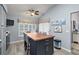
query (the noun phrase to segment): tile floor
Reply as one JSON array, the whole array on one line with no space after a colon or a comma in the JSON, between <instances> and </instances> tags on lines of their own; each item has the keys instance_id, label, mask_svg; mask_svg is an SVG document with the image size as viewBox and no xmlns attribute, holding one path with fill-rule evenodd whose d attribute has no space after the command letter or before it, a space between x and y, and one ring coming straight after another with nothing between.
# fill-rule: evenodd
<instances>
[{"instance_id":1,"label":"tile floor","mask_svg":"<svg viewBox=\"0 0 79 59\"><path fill-rule=\"evenodd\" d=\"M8 49L7 51L7 55L25 55L24 48L24 43L22 42L19 43L11 44ZM61 50L55 49L54 51L54 55L72 55L72 54L62 49Z\"/></svg>"}]
</instances>

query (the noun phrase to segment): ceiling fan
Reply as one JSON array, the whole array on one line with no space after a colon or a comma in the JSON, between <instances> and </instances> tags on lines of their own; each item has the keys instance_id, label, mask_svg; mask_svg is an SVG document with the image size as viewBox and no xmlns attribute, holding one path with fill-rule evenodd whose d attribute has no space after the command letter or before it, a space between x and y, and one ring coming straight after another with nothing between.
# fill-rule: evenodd
<instances>
[{"instance_id":1,"label":"ceiling fan","mask_svg":"<svg viewBox=\"0 0 79 59\"><path fill-rule=\"evenodd\" d=\"M30 9L28 10L27 10L26 14L29 15L33 16L38 15L39 15L39 11L38 10Z\"/></svg>"}]
</instances>

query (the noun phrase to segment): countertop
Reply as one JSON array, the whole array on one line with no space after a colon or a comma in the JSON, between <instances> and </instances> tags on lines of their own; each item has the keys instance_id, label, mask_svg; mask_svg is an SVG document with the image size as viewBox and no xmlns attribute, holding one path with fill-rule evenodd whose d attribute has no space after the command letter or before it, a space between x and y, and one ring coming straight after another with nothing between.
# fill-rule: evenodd
<instances>
[{"instance_id":1,"label":"countertop","mask_svg":"<svg viewBox=\"0 0 79 59\"><path fill-rule=\"evenodd\" d=\"M44 40L46 40L48 38L54 38L56 36L46 35L39 33L24 33L35 41Z\"/></svg>"}]
</instances>

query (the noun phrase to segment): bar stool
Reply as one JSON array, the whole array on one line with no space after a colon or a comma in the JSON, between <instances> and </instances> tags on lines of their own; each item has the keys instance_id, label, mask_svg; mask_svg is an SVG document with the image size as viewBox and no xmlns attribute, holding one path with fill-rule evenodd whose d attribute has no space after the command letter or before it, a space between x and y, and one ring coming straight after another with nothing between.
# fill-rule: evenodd
<instances>
[{"instance_id":1,"label":"bar stool","mask_svg":"<svg viewBox=\"0 0 79 59\"><path fill-rule=\"evenodd\" d=\"M26 54L29 55L30 53L30 45L28 37L24 32L24 46Z\"/></svg>"}]
</instances>

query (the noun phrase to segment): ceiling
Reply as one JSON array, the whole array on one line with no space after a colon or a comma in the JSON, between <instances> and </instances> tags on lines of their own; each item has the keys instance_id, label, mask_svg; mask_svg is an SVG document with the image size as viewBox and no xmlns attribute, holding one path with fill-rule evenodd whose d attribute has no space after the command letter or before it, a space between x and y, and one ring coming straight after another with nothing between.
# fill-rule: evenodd
<instances>
[{"instance_id":1,"label":"ceiling","mask_svg":"<svg viewBox=\"0 0 79 59\"><path fill-rule=\"evenodd\" d=\"M17 16L27 19L37 19L41 16L49 10L47 9L49 9L53 6L55 5L53 4L7 4L8 12L8 16ZM39 15L35 16L30 16L26 15L25 11L26 13L26 9L27 11L28 9L32 9L37 10L39 11Z\"/></svg>"}]
</instances>

